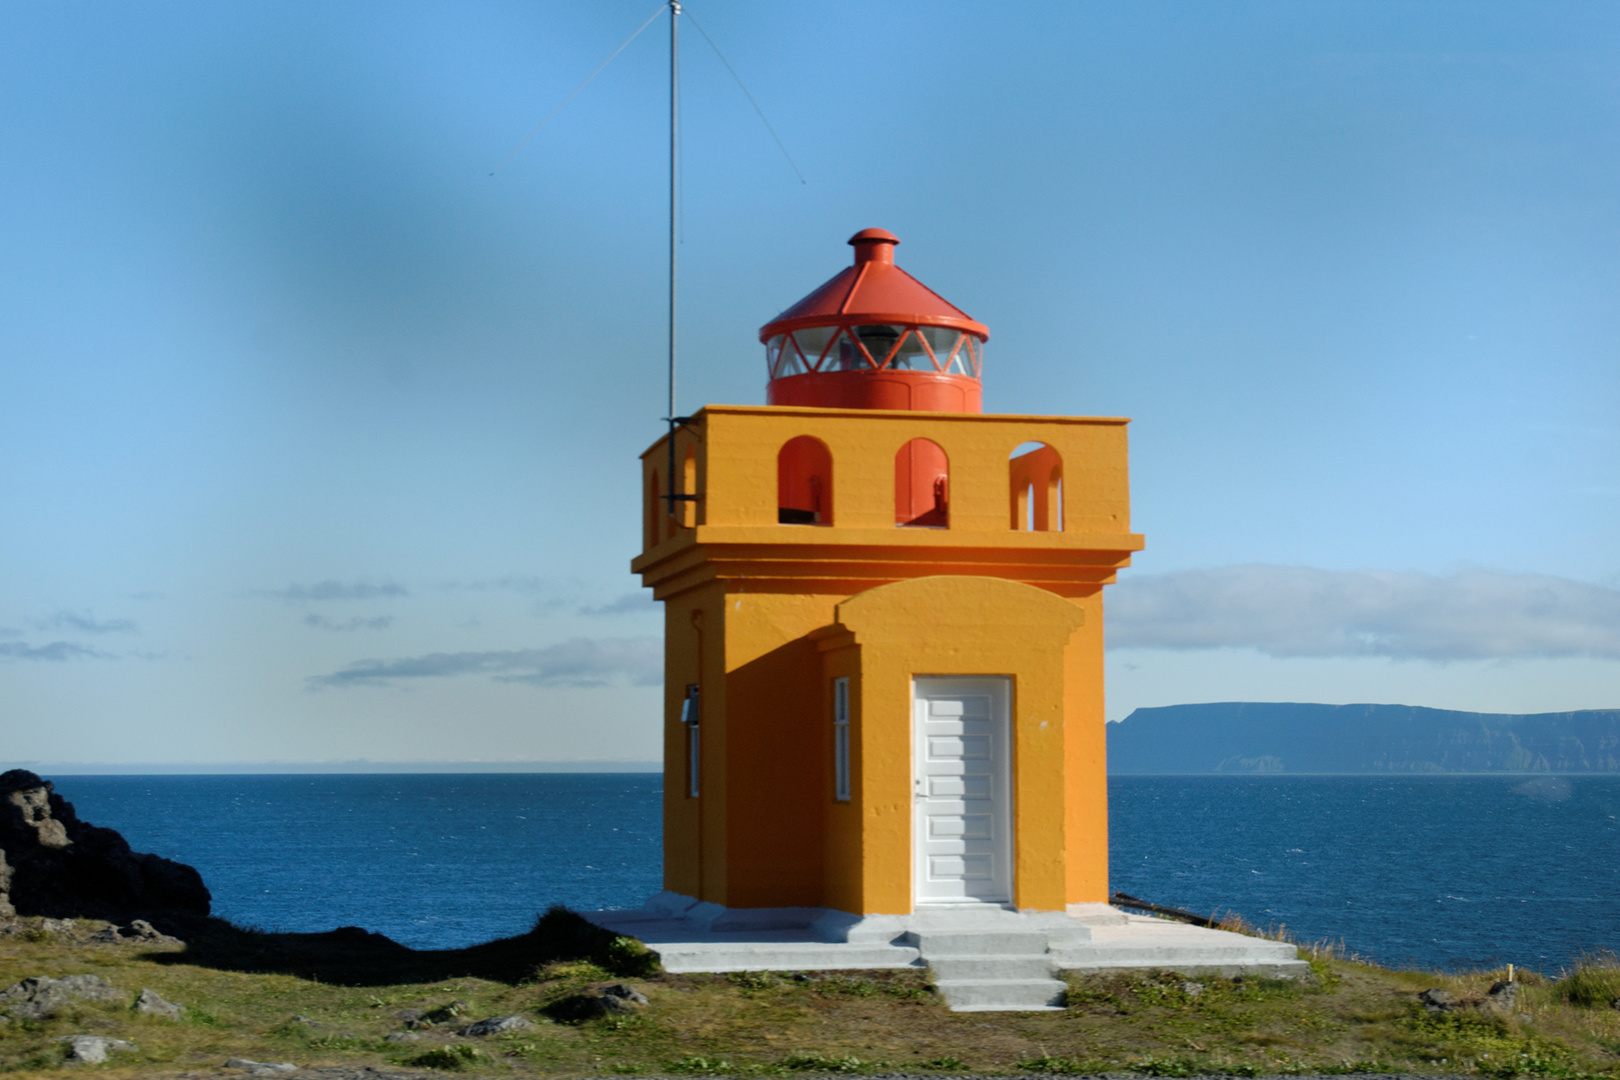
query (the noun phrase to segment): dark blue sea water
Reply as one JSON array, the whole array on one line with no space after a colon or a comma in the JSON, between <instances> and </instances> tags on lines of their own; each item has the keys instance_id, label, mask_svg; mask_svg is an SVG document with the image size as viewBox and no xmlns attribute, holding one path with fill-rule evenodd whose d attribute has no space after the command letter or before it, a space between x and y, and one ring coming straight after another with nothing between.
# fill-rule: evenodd
<instances>
[{"instance_id":1,"label":"dark blue sea water","mask_svg":"<svg viewBox=\"0 0 1620 1080\"><path fill-rule=\"evenodd\" d=\"M119 830L136 850L156 853L197 867L214 896L213 913L243 925L305 933L356 924L417 948L457 947L523 932L553 902L581 909L635 907L661 887L661 776L616 774L522 774L95 776L52 777L82 819Z\"/></svg>"},{"instance_id":2,"label":"dark blue sea water","mask_svg":"<svg viewBox=\"0 0 1620 1080\"><path fill-rule=\"evenodd\" d=\"M1205 912L1231 910L1261 925L1283 924L1303 940L1327 939L1384 964L1453 969L1512 963L1551 972L1593 949L1620 949L1620 777L1455 776L1451 777L1117 777L1110 780L1112 887L1137 897ZM301 932L358 924L418 948L460 946L520 932L550 903L582 908L634 907L660 887L660 777L640 774L54 777L84 819L120 830L134 847L196 865L215 894L215 913L243 924Z\"/></svg>"}]
</instances>

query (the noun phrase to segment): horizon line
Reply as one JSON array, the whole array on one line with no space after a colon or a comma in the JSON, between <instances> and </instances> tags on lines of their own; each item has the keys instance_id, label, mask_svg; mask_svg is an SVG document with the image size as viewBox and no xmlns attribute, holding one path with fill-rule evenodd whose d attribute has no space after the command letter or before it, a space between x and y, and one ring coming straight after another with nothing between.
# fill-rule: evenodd
<instances>
[{"instance_id":1,"label":"horizon line","mask_svg":"<svg viewBox=\"0 0 1620 1080\"><path fill-rule=\"evenodd\" d=\"M138 762L0 761L0 771L22 768L49 778L48 774L67 776L102 775L300 775L379 774L571 773L662 773L662 761L642 760L512 761L379 761L356 759L341 761L299 762Z\"/></svg>"}]
</instances>

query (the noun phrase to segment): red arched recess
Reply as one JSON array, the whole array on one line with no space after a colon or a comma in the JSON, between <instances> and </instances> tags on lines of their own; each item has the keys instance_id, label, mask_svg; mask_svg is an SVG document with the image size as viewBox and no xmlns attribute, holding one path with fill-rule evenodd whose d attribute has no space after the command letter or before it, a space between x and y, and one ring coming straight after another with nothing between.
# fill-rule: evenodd
<instances>
[{"instance_id":1,"label":"red arched recess","mask_svg":"<svg viewBox=\"0 0 1620 1080\"><path fill-rule=\"evenodd\" d=\"M798 436L784 444L778 454L778 522L784 524L831 525L833 518L832 458L827 446L812 436Z\"/></svg>"},{"instance_id":2,"label":"red arched recess","mask_svg":"<svg viewBox=\"0 0 1620 1080\"><path fill-rule=\"evenodd\" d=\"M916 438L901 447L895 458L895 517L897 525L917 527L949 527L949 504L948 456L938 444L924 438Z\"/></svg>"}]
</instances>

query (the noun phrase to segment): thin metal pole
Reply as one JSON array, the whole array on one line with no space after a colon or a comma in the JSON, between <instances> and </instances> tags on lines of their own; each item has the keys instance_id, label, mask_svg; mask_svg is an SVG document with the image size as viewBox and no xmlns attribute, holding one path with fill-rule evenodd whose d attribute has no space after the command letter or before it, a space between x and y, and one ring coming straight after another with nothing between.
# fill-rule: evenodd
<instances>
[{"instance_id":1,"label":"thin metal pole","mask_svg":"<svg viewBox=\"0 0 1620 1080\"><path fill-rule=\"evenodd\" d=\"M671 24L670 47L670 141L669 216L668 377L668 511L674 517L677 505L675 475L676 461L675 438L677 427L676 396L677 238L678 113L678 22L681 11L680 0L670 0Z\"/></svg>"}]
</instances>

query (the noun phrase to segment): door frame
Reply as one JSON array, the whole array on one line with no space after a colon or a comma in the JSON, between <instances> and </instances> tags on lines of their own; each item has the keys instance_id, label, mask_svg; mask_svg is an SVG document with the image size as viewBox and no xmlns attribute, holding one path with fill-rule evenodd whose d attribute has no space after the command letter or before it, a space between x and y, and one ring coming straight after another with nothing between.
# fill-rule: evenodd
<instances>
[{"instance_id":1,"label":"door frame","mask_svg":"<svg viewBox=\"0 0 1620 1080\"><path fill-rule=\"evenodd\" d=\"M1010 675L965 674L917 674L910 676L910 728L911 822L911 903L914 910L920 907L957 906L987 906L1002 907L1013 903L1016 892L1015 742L1014 738L1015 678ZM920 892L926 869L923 775L919 751L921 740L919 702L933 698L919 693L925 683L944 684L937 696L951 694L950 684L993 684L991 723L998 729L992 733L992 755L997 745L1003 750L998 760L994 760L992 776L992 826L995 855L1000 859L998 889L1001 899L966 898L958 899L924 898ZM995 703L999 699L1003 707L997 716Z\"/></svg>"}]
</instances>

